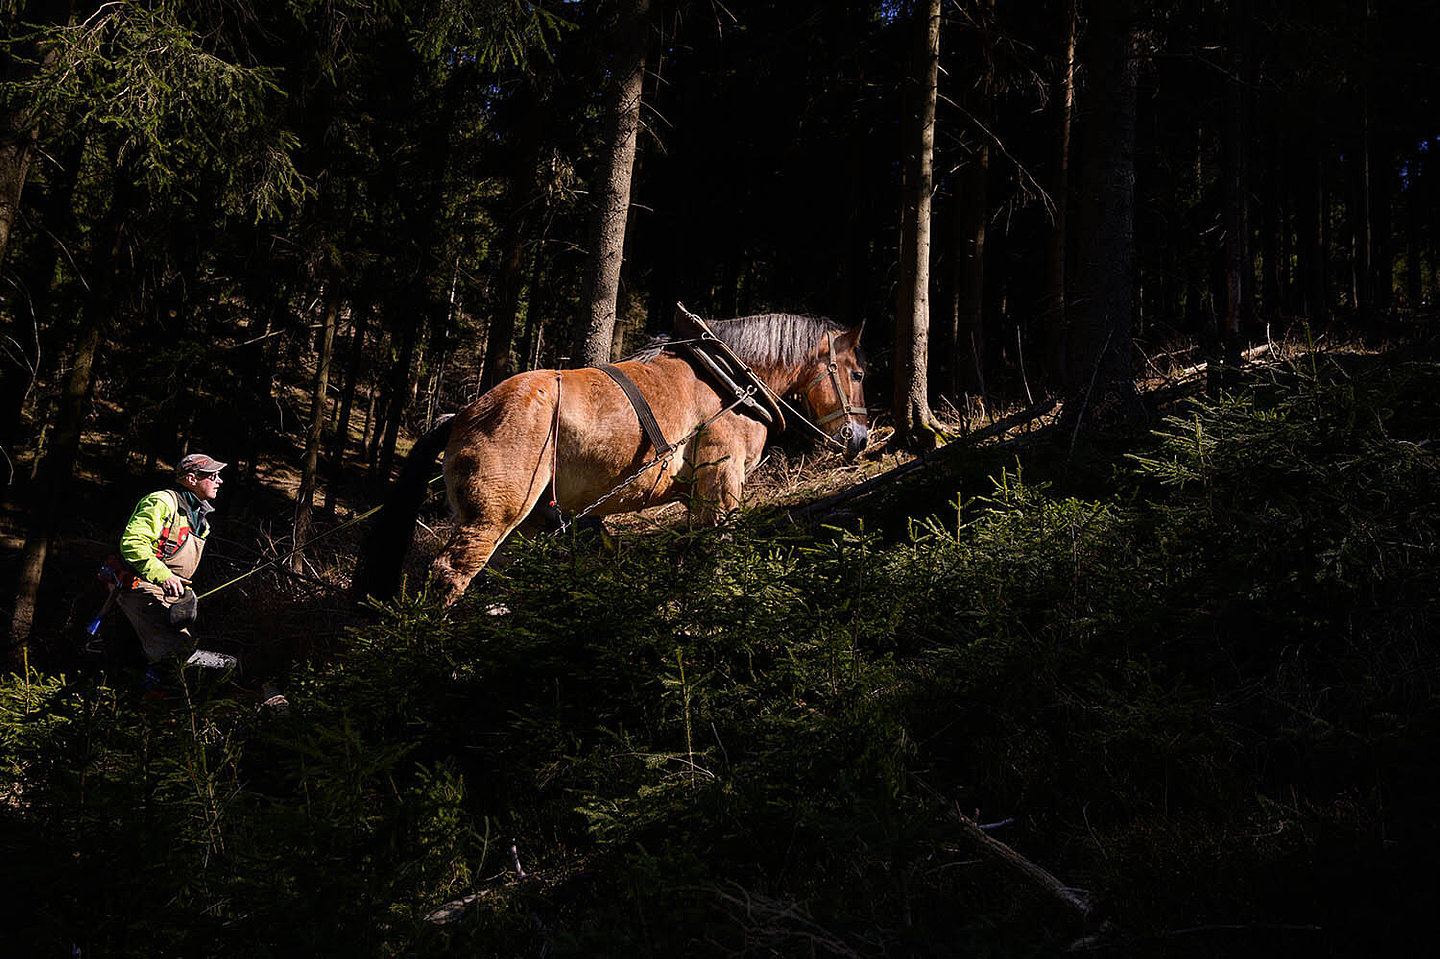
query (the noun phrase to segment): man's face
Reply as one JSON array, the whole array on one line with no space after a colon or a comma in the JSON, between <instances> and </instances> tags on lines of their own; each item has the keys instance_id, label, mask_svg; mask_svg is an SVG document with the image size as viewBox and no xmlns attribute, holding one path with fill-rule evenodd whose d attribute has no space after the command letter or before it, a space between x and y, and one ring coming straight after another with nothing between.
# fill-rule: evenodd
<instances>
[{"instance_id":1,"label":"man's face","mask_svg":"<svg viewBox=\"0 0 1440 959\"><path fill-rule=\"evenodd\" d=\"M200 473L193 472L185 474L183 481L184 487L202 501L209 502L216 498L223 482L218 472Z\"/></svg>"}]
</instances>

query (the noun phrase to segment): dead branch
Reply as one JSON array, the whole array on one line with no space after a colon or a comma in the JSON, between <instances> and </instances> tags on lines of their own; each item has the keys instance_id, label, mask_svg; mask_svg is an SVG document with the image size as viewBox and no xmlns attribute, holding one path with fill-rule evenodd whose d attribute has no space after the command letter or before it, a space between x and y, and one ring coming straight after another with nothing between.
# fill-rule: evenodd
<instances>
[{"instance_id":1,"label":"dead branch","mask_svg":"<svg viewBox=\"0 0 1440 959\"><path fill-rule=\"evenodd\" d=\"M991 836L978 824L962 812L957 805L955 813L965 834L987 855L1028 879L1081 918L1087 918L1092 910L1085 891L1066 886L1047 870L1027 859L1006 844Z\"/></svg>"},{"instance_id":2,"label":"dead branch","mask_svg":"<svg viewBox=\"0 0 1440 959\"><path fill-rule=\"evenodd\" d=\"M490 890L480 890L444 904L425 916L425 921L437 924L446 924L462 917L467 911L469 906L487 894Z\"/></svg>"}]
</instances>

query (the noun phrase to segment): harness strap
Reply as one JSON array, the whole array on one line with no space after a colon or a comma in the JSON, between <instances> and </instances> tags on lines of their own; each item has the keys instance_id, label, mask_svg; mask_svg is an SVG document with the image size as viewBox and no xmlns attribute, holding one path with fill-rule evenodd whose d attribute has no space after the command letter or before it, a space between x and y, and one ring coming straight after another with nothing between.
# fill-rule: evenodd
<instances>
[{"instance_id":1,"label":"harness strap","mask_svg":"<svg viewBox=\"0 0 1440 959\"><path fill-rule=\"evenodd\" d=\"M598 368L609 376L623 391L633 407L642 428L650 442L662 457L675 448L665 438L654 416L652 409L634 382L617 367L611 364L602 364Z\"/></svg>"},{"instance_id":2,"label":"harness strap","mask_svg":"<svg viewBox=\"0 0 1440 959\"><path fill-rule=\"evenodd\" d=\"M721 341L708 335L697 342L686 345L689 353L713 378L723 397L740 399L745 411L753 415L777 433L785 429L784 417L778 406L763 404L756 396L769 397L753 384L763 388L763 384L749 369L742 366L743 372L738 375L725 356L714 348L726 346ZM752 385L747 388L740 385L739 380L741 376L750 381Z\"/></svg>"},{"instance_id":3,"label":"harness strap","mask_svg":"<svg viewBox=\"0 0 1440 959\"><path fill-rule=\"evenodd\" d=\"M767 385L725 342L717 337L705 320L678 303L674 329L697 335L673 345L684 347L691 358L717 387L722 400L733 398L740 400L742 412L755 417L777 434L786 428L784 413Z\"/></svg>"},{"instance_id":4,"label":"harness strap","mask_svg":"<svg viewBox=\"0 0 1440 959\"><path fill-rule=\"evenodd\" d=\"M173 501L173 507L162 529L156 545L156 558L163 560L168 560L181 548L192 531L188 525L189 515L187 511L187 528L178 532L174 541L170 539L181 509L179 494L173 490L163 490L162 493L168 493Z\"/></svg>"},{"instance_id":5,"label":"harness strap","mask_svg":"<svg viewBox=\"0 0 1440 959\"><path fill-rule=\"evenodd\" d=\"M840 403L836 410L818 420L816 426L822 426L838 418L854 415L867 415L868 411L862 407L857 407L852 404L841 380L836 359L835 336L834 332L826 332L828 357L826 367L812 379L806 388L807 391L828 377Z\"/></svg>"}]
</instances>

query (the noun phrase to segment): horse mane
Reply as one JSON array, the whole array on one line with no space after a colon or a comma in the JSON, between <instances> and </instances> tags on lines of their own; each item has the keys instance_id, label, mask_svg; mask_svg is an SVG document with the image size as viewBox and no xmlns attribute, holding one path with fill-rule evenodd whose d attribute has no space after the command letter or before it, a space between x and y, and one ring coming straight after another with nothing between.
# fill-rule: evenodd
<instances>
[{"instance_id":1,"label":"horse mane","mask_svg":"<svg viewBox=\"0 0 1440 959\"><path fill-rule=\"evenodd\" d=\"M709 323L711 330L745 362L758 367L792 367L800 365L814 349L818 340L827 332L842 332L844 327L828 318L786 313L764 313ZM649 363L674 344L674 338L667 333L654 338L628 358Z\"/></svg>"}]
</instances>

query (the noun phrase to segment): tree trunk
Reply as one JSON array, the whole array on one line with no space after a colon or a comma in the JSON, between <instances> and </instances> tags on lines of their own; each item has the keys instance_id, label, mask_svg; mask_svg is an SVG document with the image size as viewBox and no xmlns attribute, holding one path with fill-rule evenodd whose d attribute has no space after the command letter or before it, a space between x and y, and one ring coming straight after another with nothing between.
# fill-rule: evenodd
<instances>
[{"instance_id":1,"label":"tree trunk","mask_svg":"<svg viewBox=\"0 0 1440 959\"><path fill-rule=\"evenodd\" d=\"M544 304L541 298L544 258L542 254L542 250L538 250L532 260L530 280L528 284L531 294L521 346L521 358L523 369L530 370L537 368L543 345L543 326Z\"/></svg>"},{"instance_id":2,"label":"tree trunk","mask_svg":"<svg viewBox=\"0 0 1440 959\"><path fill-rule=\"evenodd\" d=\"M378 390L373 380L367 385L367 396L366 409L361 441L361 450L362 460L368 465L373 465L372 450L374 446L373 438L376 415Z\"/></svg>"},{"instance_id":3,"label":"tree trunk","mask_svg":"<svg viewBox=\"0 0 1440 959\"><path fill-rule=\"evenodd\" d=\"M1133 378L1132 356L1134 171L1138 58L1134 0L1119 0L1095 6L1091 26L1089 110L1087 114L1084 187L1080 197L1080 235L1085 241L1077 252L1076 296L1070 308L1073 334L1069 351L1067 421L1103 418L1132 419L1140 414Z\"/></svg>"},{"instance_id":4,"label":"tree trunk","mask_svg":"<svg viewBox=\"0 0 1440 959\"><path fill-rule=\"evenodd\" d=\"M93 272L67 375L63 384L49 445L38 465L9 633L12 645L11 663L17 666L32 635L47 558L66 509L79 454L94 361L103 339L113 302L114 277L125 234L124 216L128 206L128 191L120 186L93 249Z\"/></svg>"},{"instance_id":5,"label":"tree trunk","mask_svg":"<svg viewBox=\"0 0 1440 959\"><path fill-rule=\"evenodd\" d=\"M1265 171L1262 207L1263 215L1260 231L1263 273L1257 327L1262 323L1267 328L1283 314L1288 284L1283 255L1288 221L1284 204L1285 191L1282 185L1284 151L1282 137L1276 124L1272 122L1264 124L1269 133L1264 144L1269 147L1269 155L1255 165Z\"/></svg>"},{"instance_id":6,"label":"tree trunk","mask_svg":"<svg viewBox=\"0 0 1440 959\"><path fill-rule=\"evenodd\" d=\"M1311 324L1323 324L1327 318L1327 300L1325 292L1325 262L1327 255L1325 228L1326 206L1324 192L1324 139L1316 135L1309 143L1308 155L1313 158L1304 167L1297 186L1296 201L1296 250L1299 275L1301 312Z\"/></svg>"},{"instance_id":7,"label":"tree trunk","mask_svg":"<svg viewBox=\"0 0 1440 959\"><path fill-rule=\"evenodd\" d=\"M525 243L541 206L536 173L544 143L541 103L545 97L533 75L528 75L519 96L518 110L520 118L509 185L508 211L503 225L500 244L501 262L498 280L497 303L490 327L480 385L481 392L486 391L516 372L513 360L516 323L524 287Z\"/></svg>"},{"instance_id":8,"label":"tree trunk","mask_svg":"<svg viewBox=\"0 0 1440 959\"><path fill-rule=\"evenodd\" d=\"M38 135L36 121L24 104L19 104L0 114L0 265L4 264ZM20 19L29 23L63 24L68 20L74 5L73 0L32 0L25 7ZM36 68L29 65L36 51L32 46L19 57L0 51L0 81L11 83L28 78ZM54 52L46 52L38 69L43 71L53 61Z\"/></svg>"},{"instance_id":9,"label":"tree trunk","mask_svg":"<svg viewBox=\"0 0 1440 959\"><path fill-rule=\"evenodd\" d=\"M1226 116L1224 140L1222 145L1224 180L1222 195L1224 207L1224 314L1221 332L1222 345L1222 367L1209 369L1210 388L1215 389L1242 364L1244 341L1252 312L1248 289L1252 263L1248 225L1248 198L1249 192L1247 154L1249 130L1246 121L1247 98L1241 79L1245 74L1245 58L1242 46L1245 34L1244 6L1236 2L1231 12L1230 63L1232 76L1226 83Z\"/></svg>"},{"instance_id":10,"label":"tree trunk","mask_svg":"<svg viewBox=\"0 0 1440 959\"><path fill-rule=\"evenodd\" d=\"M36 141L36 130L19 111L0 115L0 265L4 262L18 211L23 187L28 174L32 150Z\"/></svg>"},{"instance_id":11,"label":"tree trunk","mask_svg":"<svg viewBox=\"0 0 1440 959\"><path fill-rule=\"evenodd\" d=\"M340 294L333 285L327 291L327 303L321 333L311 396L311 418L307 433L300 484L297 494L292 537L297 548L290 558L291 570L297 573L303 572L303 555L300 549L310 537L314 494L319 472L319 459L327 413L327 392L335 331L340 305Z\"/></svg>"},{"instance_id":12,"label":"tree trunk","mask_svg":"<svg viewBox=\"0 0 1440 959\"><path fill-rule=\"evenodd\" d=\"M1056 124L1054 157L1050 191L1055 206L1046 251L1046 284L1044 318L1047 380L1052 384L1062 384L1067 363L1068 319L1066 304L1066 277L1070 151L1075 95L1075 75L1078 15L1076 0L1069 2L1063 68L1056 97L1058 115Z\"/></svg>"},{"instance_id":13,"label":"tree trunk","mask_svg":"<svg viewBox=\"0 0 1440 959\"><path fill-rule=\"evenodd\" d=\"M0 448L12 466L35 438L26 435L26 408L35 387L42 379L53 382L54 358L62 353L70 336L56 320L54 297L59 258L65 239L79 234L75 224L74 199L86 139L74 136L54 165L47 189L31 213L47 236L15 269L21 276L11 297L9 310L0 304L0 336L8 337L13 353L7 348L0 370Z\"/></svg>"},{"instance_id":14,"label":"tree trunk","mask_svg":"<svg viewBox=\"0 0 1440 959\"><path fill-rule=\"evenodd\" d=\"M954 311L950 330L954 351L952 385L957 395L979 396L983 405L988 403L986 382L987 356L984 317L987 294L985 288L985 257L988 214L988 182L991 150L987 128L993 124L992 93L994 82L994 0L975 0L972 14L978 34L979 78L967 97L970 115L975 119L975 148L956 178L960 184L956 213L956 250L954 268Z\"/></svg>"},{"instance_id":15,"label":"tree trunk","mask_svg":"<svg viewBox=\"0 0 1440 959\"><path fill-rule=\"evenodd\" d=\"M422 317L412 317L402 328L400 350L390 372L383 418L383 433L378 423L376 430L379 440L376 455L375 477L378 484L388 483L392 473L400 424L411 392L408 388L411 368L414 362ZM415 291L415 299L419 299L419 291Z\"/></svg>"},{"instance_id":16,"label":"tree trunk","mask_svg":"<svg viewBox=\"0 0 1440 959\"><path fill-rule=\"evenodd\" d=\"M608 363L615 330L626 229L639 126L650 0L630 0L620 19L612 85L607 96L605 149L596 191L598 201L593 229L584 308L579 335L578 364L585 367Z\"/></svg>"},{"instance_id":17,"label":"tree trunk","mask_svg":"<svg viewBox=\"0 0 1440 959\"><path fill-rule=\"evenodd\" d=\"M1396 177L1390 138L1386 135L1372 132L1368 161L1369 166L1370 276L1368 283L1371 297L1371 310L1378 315L1389 312L1394 306L1394 281L1395 247L1393 236L1393 216L1394 188Z\"/></svg>"},{"instance_id":18,"label":"tree trunk","mask_svg":"<svg viewBox=\"0 0 1440 959\"><path fill-rule=\"evenodd\" d=\"M343 479L344 459L349 440L349 434L356 390L364 365L364 344L367 325L371 308L370 303L357 300L351 304L351 328L345 370L345 378L329 452L329 466L323 511L330 517L334 516L337 495Z\"/></svg>"},{"instance_id":19,"label":"tree trunk","mask_svg":"<svg viewBox=\"0 0 1440 959\"><path fill-rule=\"evenodd\" d=\"M242 346L237 360L241 365L245 396L252 413L245 418L241 449L236 471L247 482L253 482L266 440L277 427L271 411L274 399L276 374L281 346L285 339L279 332L285 330L290 293L284 282L280 281L267 290L257 290L253 304L257 314L250 327L250 341Z\"/></svg>"},{"instance_id":20,"label":"tree trunk","mask_svg":"<svg viewBox=\"0 0 1440 959\"><path fill-rule=\"evenodd\" d=\"M983 403L988 403L985 372L986 347L983 314L984 292L984 265L988 204L987 187L990 153L989 143L982 141L960 174L964 196L958 200L955 312L953 323L955 347L955 388L958 394L978 395Z\"/></svg>"},{"instance_id":21,"label":"tree trunk","mask_svg":"<svg viewBox=\"0 0 1440 959\"><path fill-rule=\"evenodd\" d=\"M1405 223L1406 227L1405 252L1406 266L1406 305L1411 312L1418 309L1422 306L1423 292L1421 227L1421 190L1418 184L1412 180L1406 191Z\"/></svg>"},{"instance_id":22,"label":"tree trunk","mask_svg":"<svg viewBox=\"0 0 1440 959\"><path fill-rule=\"evenodd\" d=\"M896 441L904 446L934 448L939 435L928 402L929 272L933 167L941 11L941 0L916 0L915 11L916 53L913 68L911 118L908 128L899 290L896 319L894 405Z\"/></svg>"}]
</instances>

